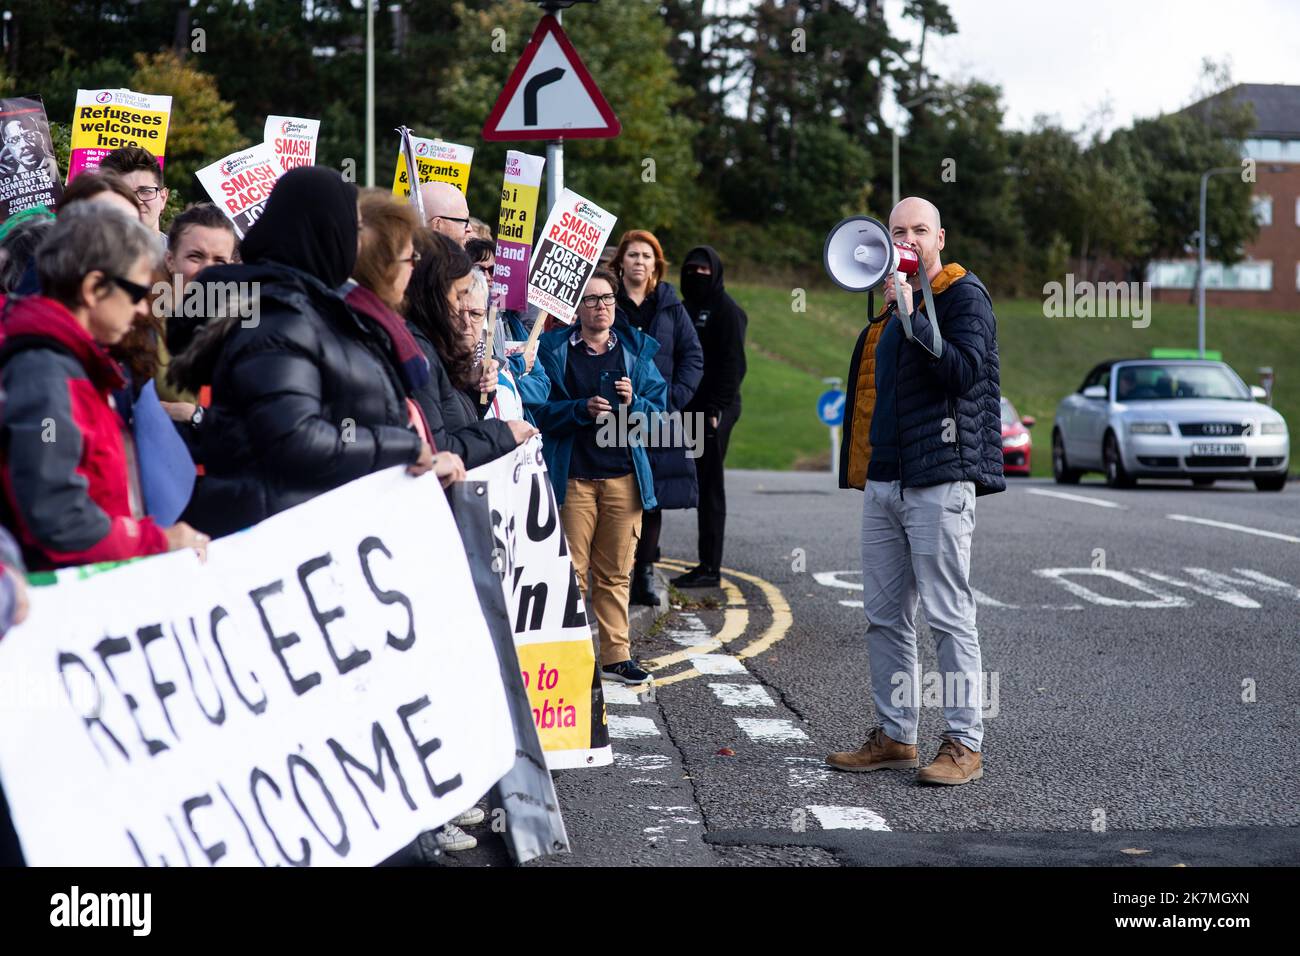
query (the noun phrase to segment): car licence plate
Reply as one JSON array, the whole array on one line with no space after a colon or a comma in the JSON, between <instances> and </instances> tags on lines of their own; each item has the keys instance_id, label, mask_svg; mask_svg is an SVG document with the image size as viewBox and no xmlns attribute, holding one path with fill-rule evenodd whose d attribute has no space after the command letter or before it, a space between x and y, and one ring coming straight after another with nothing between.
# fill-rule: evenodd
<instances>
[{"instance_id":1,"label":"car licence plate","mask_svg":"<svg viewBox=\"0 0 1300 956\"><path fill-rule=\"evenodd\" d=\"M1217 442L1215 443L1193 443L1191 447L1191 455L1196 456L1219 457L1241 457L1246 455L1245 443L1237 443Z\"/></svg>"}]
</instances>

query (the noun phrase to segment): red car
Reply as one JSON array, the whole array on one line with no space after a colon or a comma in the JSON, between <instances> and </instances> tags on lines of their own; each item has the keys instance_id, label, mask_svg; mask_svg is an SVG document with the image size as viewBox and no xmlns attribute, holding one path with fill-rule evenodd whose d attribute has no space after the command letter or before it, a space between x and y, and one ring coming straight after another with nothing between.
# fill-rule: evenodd
<instances>
[{"instance_id":1,"label":"red car","mask_svg":"<svg viewBox=\"0 0 1300 956\"><path fill-rule=\"evenodd\" d=\"M1002 438L1004 458L1004 473L1008 475L1021 475L1026 476L1030 474L1032 442L1029 430L1035 423L1035 419L1031 417L1021 418L1009 400L1004 395L1001 400Z\"/></svg>"}]
</instances>

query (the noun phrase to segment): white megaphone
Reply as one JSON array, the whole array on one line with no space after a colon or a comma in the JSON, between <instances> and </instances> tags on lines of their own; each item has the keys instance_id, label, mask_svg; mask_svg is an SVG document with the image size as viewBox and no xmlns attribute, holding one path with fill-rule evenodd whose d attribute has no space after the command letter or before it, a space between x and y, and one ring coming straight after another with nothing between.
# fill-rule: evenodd
<instances>
[{"instance_id":1,"label":"white megaphone","mask_svg":"<svg viewBox=\"0 0 1300 956\"><path fill-rule=\"evenodd\" d=\"M869 293L889 276L899 283L905 281L903 276L918 275L929 317L935 314L928 278L922 268L917 251L908 246L895 244L884 224L868 216L850 216L840 221L829 233L824 244L824 266L829 277L843 289L853 292L868 292L868 319L874 321L874 297ZM932 322L933 338L931 350L936 357L943 351L937 322ZM911 317L898 310L908 340L913 339Z\"/></svg>"}]
</instances>

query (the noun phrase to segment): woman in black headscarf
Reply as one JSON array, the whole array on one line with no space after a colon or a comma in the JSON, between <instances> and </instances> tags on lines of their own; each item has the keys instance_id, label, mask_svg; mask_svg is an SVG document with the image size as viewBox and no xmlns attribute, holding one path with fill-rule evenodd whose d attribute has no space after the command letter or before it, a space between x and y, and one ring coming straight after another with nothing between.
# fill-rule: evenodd
<instances>
[{"instance_id":1,"label":"woman in black headscarf","mask_svg":"<svg viewBox=\"0 0 1300 956\"><path fill-rule=\"evenodd\" d=\"M208 268L196 280L209 285L239 283L242 303L228 302L223 315L208 318L184 353L173 360L170 373L178 385L192 389L211 382L212 405L201 428L198 458L206 470L185 517L192 525L214 536L235 531L362 476L395 465L406 465L413 475L433 468L433 449L409 426L404 387L380 327L357 318L337 292L353 270L358 250L359 219L356 187L329 168L317 166L292 169L277 182L262 214L242 241L242 263Z\"/></svg>"}]
</instances>

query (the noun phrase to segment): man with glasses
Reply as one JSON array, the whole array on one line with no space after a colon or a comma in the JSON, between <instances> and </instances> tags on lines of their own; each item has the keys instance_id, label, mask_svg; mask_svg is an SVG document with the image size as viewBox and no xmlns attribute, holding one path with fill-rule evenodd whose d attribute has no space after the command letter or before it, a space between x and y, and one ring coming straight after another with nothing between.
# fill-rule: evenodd
<instances>
[{"instance_id":1,"label":"man with glasses","mask_svg":"<svg viewBox=\"0 0 1300 956\"><path fill-rule=\"evenodd\" d=\"M474 238L467 203L464 195L453 185L443 182L430 182L419 186L428 228L452 239L463 247L469 239Z\"/></svg>"},{"instance_id":2,"label":"man with glasses","mask_svg":"<svg viewBox=\"0 0 1300 956\"><path fill-rule=\"evenodd\" d=\"M156 157L148 149L132 146L113 150L101 161L101 168L114 172L123 180L135 195L138 202L140 219L143 224L158 235L160 244L165 249L167 245L166 236L160 229L160 218L169 196L169 190L164 187L162 170Z\"/></svg>"}]
</instances>

